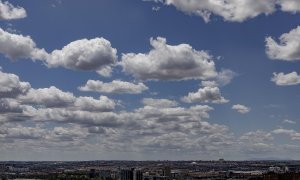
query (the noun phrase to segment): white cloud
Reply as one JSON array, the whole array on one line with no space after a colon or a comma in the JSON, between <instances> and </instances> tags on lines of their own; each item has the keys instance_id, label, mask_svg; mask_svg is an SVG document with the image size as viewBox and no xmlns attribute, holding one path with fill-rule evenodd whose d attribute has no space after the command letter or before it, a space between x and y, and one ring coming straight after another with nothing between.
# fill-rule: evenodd
<instances>
[{"instance_id":1,"label":"white cloud","mask_svg":"<svg viewBox=\"0 0 300 180\"><path fill-rule=\"evenodd\" d=\"M4 98L8 97L8 98L12 97L13 98L18 96L22 94L26 94L31 87L29 83L27 82L21 82L19 78L19 77L14 74L5 73L0 71L0 98Z\"/></svg>"},{"instance_id":2,"label":"white cloud","mask_svg":"<svg viewBox=\"0 0 300 180\"><path fill-rule=\"evenodd\" d=\"M296 13L300 11L300 1L298 0L279 0L279 2L281 6L281 10L287 12Z\"/></svg>"},{"instance_id":3,"label":"white cloud","mask_svg":"<svg viewBox=\"0 0 300 180\"><path fill-rule=\"evenodd\" d=\"M162 3L166 5L171 5L175 7L179 10L189 15L193 15L202 17L205 22L209 22L211 18L211 15L221 16L225 21L238 22L242 22L246 20L251 19L263 14L267 15L271 14L277 10L277 6L281 7L281 10L285 12L295 13L300 11L300 2L297 0L200 0L202 1L196 0L183 1L181 0L148 0L153 1L157 3Z\"/></svg>"},{"instance_id":4,"label":"white cloud","mask_svg":"<svg viewBox=\"0 0 300 180\"><path fill-rule=\"evenodd\" d=\"M64 47L60 50L54 50L46 60L49 67L57 67L61 66L68 69L72 69L86 71L97 71L101 75L106 76L110 76L111 72L111 66L116 62L117 58L117 50L111 47L111 43L107 40L103 38L97 38L93 39L83 39L72 42Z\"/></svg>"},{"instance_id":5,"label":"white cloud","mask_svg":"<svg viewBox=\"0 0 300 180\"><path fill-rule=\"evenodd\" d=\"M298 28L293 29L288 33L282 34L279 38L279 42L277 42L271 37L267 37L266 40L266 52L268 56L270 59L274 59L288 61L293 61L300 60L300 26L296 27Z\"/></svg>"},{"instance_id":6,"label":"white cloud","mask_svg":"<svg viewBox=\"0 0 300 180\"><path fill-rule=\"evenodd\" d=\"M0 0L0 20L9 20L25 18L27 16L26 11L24 8L20 7L16 7L11 4L7 1L4 1Z\"/></svg>"},{"instance_id":7,"label":"white cloud","mask_svg":"<svg viewBox=\"0 0 300 180\"><path fill-rule=\"evenodd\" d=\"M152 11L156 11L156 12L160 10L161 7L157 6L156 7L152 7Z\"/></svg>"},{"instance_id":8,"label":"white cloud","mask_svg":"<svg viewBox=\"0 0 300 180\"><path fill-rule=\"evenodd\" d=\"M285 74L281 72L282 73L273 73L274 76L273 77L271 80L271 81L275 82L276 85L281 86L287 86L300 84L300 75L297 74L297 72L293 72L286 74Z\"/></svg>"},{"instance_id":9,"label":"white cloud","mask_svg":"<svg viewBox=\"0 0 300 180\"><path fill-rule=\"evenodd\" d=\"M174 107L178 105L178 103L176 101L167 99L159 99L147 98L143 98L142 103L146 106L159 107L163 108L170 107Z\"/></svg>"},{"instance_id":10,"label":"white cloud","mask_svg":"<svg viewBox=\"0 0 300 180\"><path fill-rule=\"evenodd\" d=\"M47 54L44 49L40 49L36 48L36 43L32 40L30 36L25 36L16 34L12 34L8 32L7 32L0 28L0 53L4 54L7 57L13 60L22 59L22 58L35 60L40 59L44 59L47 55Z\"/></svg>"},{"instance_id":11,"label":"white cloud","mask_svg":"<svg viewBox=\"0 0 300 180\"><path fill-rule=\"evenodd\" d=\"M294 130L284 129L280 128L280 129L273 130L272 133L277 134L284 134L289 135L292 140L300 140L300 133Z\"/></svg>"},{"instance_id":12,"label":"white cloud","mask_svg":"<svg viewBox=\"0 0 300 180\"><path fill-rule=\"evenodd\" d=\"M44 49L40 49L36 47L36 43L32 40L30 36L26 36L15 34L10 33L5 31L0 28L0 53L4 54L8 58L14 60L21 59L42 60L49 68L59 67L63 67L69 69L85 71L95 71L99 74L106 77L111 75L112 71L112 66L116 63L117 59L117 50L111 47L111 43L107 40L103 38L87 39L83 39L72 42L67 45L60 50L54 50L51 54L47 53Z\"/></svg>"},{"instance_id":13,"label":"white cloud","mask_svg":"<svg viewBox=\"0 0 300 180\"><path fill-rule=\"evenodd\" d=\"M141 83L136 84L128 82L126 82L118 80L113 80L113 81L109 83L105 83L101 81L90 80L89 79L85 85L78 88L79 90L84 91L92 91L104 93L124 94L139 94L143 92L144 91L148 90L148 88L145 84Z\"/></svg>"},{"instance_id":14,"label":"white cloud","mask_svg":"<svg viewBox=\"0 0 300 180\"><path fill-rule=\"evenodd\" d=\"M282 123L289 124L296 124L296 122L288 119L286 119L282 121Z\"/></svg>"},{"instance_id":15,"label":"white cloud","mask_svg":"<svg viewBox=\"0 0 300 180\"><path fill-rule=\"evenodd\" d=\"M122 120L118 118L118 114L116 114L112 112L102 112L104 111L108 111L107 107L105 107L103 104L101 108L104 107L106 108L98 110L98 106L92 106L90 102L89 103L89 107L84 107L86 108L79 107L78 109L66 108L33 108L24 112L24 114L31 117L31 120L38 122L44 122L46 121L51 122L70 123L83 125L90 126L116 127L122 125ZM92 111L87 111L87 110L91 110Z\"/></svg>"},{"instance_id":16,"label":"white cloud","mask_svg":"<svg viewBox=\"0 0 300 180\"><path fill-rule=\"evenodd\" d=\"M64 92L57 88L53 86L49 87L51 88L30 89L28 93L25 95L18 98L22 100L22 103L29 104L33 104L42 105L46 107L64 107L69 106L74 103L76 98L75 98L73 94L69 92Z\"/></svg>"},{"instance_id":17,"label":"white cloud","mask_svg":"<svg viewBox=\"0 0 300 180\"><path fill-rule=\"evenodd\" d=\"M237 73L234 72L228 69L222 69L218 74L216 78L216 83L220 86L224 86L228 84L232 81L233 78L237 76Z\"/></svg>"},{"instance_id":18,"label":"white cloud","mask_svg":"<svg viewBox=\"0 0 300 180\"><path fill-rule=\"evenodd\" d=\"M22 113L23 110L19 103L13 99L4 98L0 98L0 114L7 113Z\"/></svg>"},{"instance_id":19,"label":"white cloud","mask_svg":"<svg viewBox=\"0 0 300 180\"><path fill-rule=\"evenodd\" d=\"M24 127L20 125L18 125L14 127L1 127L0 130L0 136L1 138L10 139L13 141L19 139L23 140L30 139L34 139L34 140L42 138L45 134L45 131L42 130L37 128L31 127Z\"/></svg>"},{"instance_id":20,"label":"white cloud","mask_svg":"<svg viewBox=\"0 0 300 180\"><path fill-rule=\"evenodd\" d=\"M272 135L272 133L267 132L259 130L252 132L250 132L246 133L241 136L240 139L241 140L257 143L260 143L269 142L274 139Z\"/></svg>"},{"instance_id":21,"label":"white cloud","mask_svg":"<svg viewBox=\"0 0 300 180\"><path fill-rule=\"evenodd\" d=\"M217 87L220 85L215 81L202 81L201 84L201 86L206 87Z\"/></svg>"},{"instance_id":22,"label":"white cloud","mask_svg":"<svg viewBox=\"0 0 300 180\"><path fill-rule=\"evenodd\" d=\"M129 151L145 153L150 152L178 153L185 152L199 152L207 154L218 154L220 148L224 149L229 148L232 143L232 136L225 125L211 124L204 120L209 117L208 112L213 109L208 106L193 106L189 108L175 107L158 107L146 106L129 112L111 113L103 113L76 111L71 111L61 108L46 108L38 109L35 113L31 113L32 120L41 120L54 121L64 123L70 127L58 126L51 128L43 129L35 127L24 127L24 133L20 134L20 129L11 135L16 143L20 143L23 139L27 143L22 147L27 146L38 145L38 147L47 149L58 148L59 151L62 148L76 149L77 152L79 146L85 147L89 150L99 149L97 151L114 152L118 152ZM1 125L0 130L1 142L10 140L8 133L12 127L6 129ZM100 140L96 143L90 143L86 139L91 136ZM27 133L31 130L31 134ZM17 145L13 142L12 145Z\"/></svg>"},{"instance_id":23,"label":"white cloud","mask_svg":"<svg viewBox=\"0 0 300 180\"><path fill-rule=\"evenodd\" d=\"M100 98L99 99L95 99L91 97L76 97L72 94L74 93L66 92L65 92L53 86L49 87L51 88L30 89L27 94L22 96L18 97L18 99L22 104L37 105L42 107L51 108L64 108L72 110L93 111L97 111L101 112L106 111L112 111L115 107L116 105L114 101L105 96L100 96Z\"/></svg>"},{"instance_id":24,"label":"white cloud","mask_svg":"<svg viewBox=\"0 0 300 180\"><path fill-rule=\"evenodd\" d=\"M179 10L187 14L199 16L203 18L205 22L210 21L210 17L212 14L217 15L223 17L225 21L241 22L246 20L257 16L263 14L267 15L270 14L276 10L275 5L276 0L263 0L265 1L257 0L242 0L244 1L238 0L200 0L202 1L196 0L183 1L181 0L162 0L158 1L156 0L152 0L156 2L161 2L167 5L173 5Z\"/></svg>"},{"instance_id":25,"label":"white cloud","mask_svg":"<svg viewBox=\"0 0 300 180\"><path fill-rule=\"evenodd\" d=\"M187 103L193 103L197 102L206 103L212 103L221 104L229 102L229 100L228 100L223 97L222 96L219 88L217 87L208 87L210 86L201 88L196 92L191 92L186 96L183 97L182 100L183 101Z\"/></svg>"},{"instance_id":26,"label":"white cloud","mask_svg":"<svg viewBox=\"0 0 300 180\"><path fill-rule=\"evenodd\" d=\"M198 51L194 49L188 44L182 44L174 46L168 45L165 38L159 37L156 39L151 38L150 43L153 48L148 54L144 54L140 53L138 54L133 53L123 54L120 64L125 72L129 74L132 74L135 78L143 80L178 80L199 79L204 80L218 76L215 70L215 65L211 57L207 52L203 51Z\"/></svg>"},{"instance_id":27,"label":"white cloud","mask_svg":"<svg viewBox=\"0 0 300 180\"><path fill-rule=\"evenodd\" d=\"M252 109L248 107L240 104L235 104L237 105L233 105L232 108L234 110L235 110L240 113L245 114L250 112L251 110Z\"/></svg>"},{"instance_id":28,"label":"white cloud","mask_svg":"<svg viewBox=\"0 0 300 180\"><path fill-rule=\"evenodd\" d=\"M115 109L116 103L112 100L105 96L100 96L99 99L95 99L91 97L78 97L75 102L74 106L79 109L81 110L88 111L95 111L102 112L111 111Z\"/></svg>"}]
</instances>

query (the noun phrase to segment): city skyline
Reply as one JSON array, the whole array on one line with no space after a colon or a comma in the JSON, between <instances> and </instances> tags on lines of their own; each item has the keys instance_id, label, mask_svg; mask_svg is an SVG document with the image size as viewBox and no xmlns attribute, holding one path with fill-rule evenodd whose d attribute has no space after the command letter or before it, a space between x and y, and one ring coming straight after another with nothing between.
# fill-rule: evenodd
<instances>
[{"instance_id":1,"label":"city skyline","mask_svg":"<svg viewBox=\"0 0 300 180\"><path fill-rule=\"evenodd\" d=\"M0 0L0 160L37 160L194 160L216 160L220 158L227 160L249 160L258 159L299 160L300 136L299 116L300 93L300 23L300 1L294 0L224 0L183 1L179 0L91 0L87 2L82 0L47 0L43 1L31 0Z\"/></svg>"}]
</instances>

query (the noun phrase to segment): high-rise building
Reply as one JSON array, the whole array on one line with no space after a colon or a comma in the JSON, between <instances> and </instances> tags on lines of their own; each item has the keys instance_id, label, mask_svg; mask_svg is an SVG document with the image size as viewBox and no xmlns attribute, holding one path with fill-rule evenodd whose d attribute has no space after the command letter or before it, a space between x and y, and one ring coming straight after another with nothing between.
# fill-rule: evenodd
<instances>
[{"instance_id":1,"label":"high-rise building","mask_svg":"<svg viewBox=\"0 0 300 180\"><path fill-rule=\"evenodd\" d=\"M112 174L110 170L100 170L99 175L100 179L105 180L111 180L112 178L111 174Z\"/></svg>"},{"instance_id":2,"label":"high-rise building","mask_svg":"<svg viewBox=\"0 0 300 180\"><path fill-rule=\"evenodd\" d=\"M143 172L141 170L135 169L133 171L133 180L143 180Z\"/></svg>"},{"instance_id":3,"label":"high-rise building","mask_svg":"<svg viewBox=\"0 0 300 180\"><path fill-rule=\"evenodd\" d=\"M171 177L171 170L170 166L165 166L163 170L163 176L167 177Z\"/></svg>"},{"instance_id":4,"label":"high-rise building","mask_svg":"<svg viewBox=\"0 0 300 180\"><path fill-rule=\"evenodd\" d=\"M135 169L124 169L120 170L120 180L133 180L133 170Z\"/></svg>"}]
</instances>

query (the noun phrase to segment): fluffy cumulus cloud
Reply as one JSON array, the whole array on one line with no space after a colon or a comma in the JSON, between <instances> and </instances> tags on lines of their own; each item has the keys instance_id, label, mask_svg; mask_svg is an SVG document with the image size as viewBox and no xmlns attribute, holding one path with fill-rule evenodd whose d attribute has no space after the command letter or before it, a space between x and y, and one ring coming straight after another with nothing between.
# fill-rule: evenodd
<instances>
[{"instance_id":1,"label":"fluffy cumulus cloud","mask_svg":"<svg viewBox=\"0 0 300 180\"><path fill-rule=\"evenodd\" d=\"M55 50L50 54L46 60L49 67L58 67L60 66L69 69L79 70L86 71L96 71L100 74L104 76L110 76L112 70L111 65L115 63L117 59L117 54L116 56L117 50L111 47L111 43L107 40L103 38L96 38L94 39L83 39L72 42L64 47L60 50Z\"/></svg>"},{"instance_id":2,"label":"fluffy cumulus cloud","mask_svg":"<svg viewBox=\"0 0 300 180\"><path fill-rule=\"evenodd\" d=\"M241 22L251 18L253 18L261 14L266 14L266 15L270 14L275 11L275 0L267 0L263 1L259 0L242 0L244 1L236 0L204 0L200 1L196 0L185 1L177 0L153 0L157 2L161 2L167 5L173 5L179 10L187 14L192 15L200 16L207 22L209 21L212 14L220 16L224 18L224 20L228 21Z\"/></svg>"},{"instance_id":3,"label":"fluffy cumulus cloud","mask_svg":"<svg viewBox=\"0 0 300 180\"><path fill-rule=\"evenodd\" d=\"M91 97L76 97L72 93L63 91L55 87L35 89L31 88L29 82L27 89L24 93L18 93L14 96L4 96L0 98L0 141L3 145L0 150L18 147L21 149L33 147L39 147L41 151L66 150L71 150L77 152L91 152L97 150L101 152L117 152L162 153L175 154L184 152L190 154L204 154L208 157L214 157L224 153L233 151L244 154L258 154L271 152L274 147L272 143L275 134L286 134L295 140L299 140L299 133L293 130L275 130L271 132L259 131L250 132L246 133L240 137L236 137L232 134L227 126L220 124L215 124L208 121L209 115L213 108L206 105L199 105L187 107L181 107L176 101L168 99L162 99L146 98L142 99L142 106L131 110L126 110L116 111L114 101L105 96L100 96L98 100ZM214 82L202 82L210 88L217 87ZM7 74L1 77L8 75L16 78L16 75ZM2 87L6 87L4 83Z\"/></svg>"},{"instance_id":4,"label":"fluffy cumulus cloud","mask_svg":"<svg viewBox=\"0 0 300 180\"><path fill-rule=\"evenodd\" d=\"M31 85L27 82L22 82L17 75L13 74L5 73L0 71L0 98L8 98L12 97L13 98L23 94L26 94L29 90L31 87Z\"/></svg>"},{"instance_id":5,"label":"fluffy cumulus cloud","mask_svg":"<svg viewBox=\"0 0 300 180\"><path fill-rule=\"evenodd\" d=\"M132 74L135 78L143 80L178 80L199 79L204 80L218 76L215 70L215 65L212 59L211 55L204 51L198 51L194 49L188 44L182 44L174 46L168 45L166 39L161 37L155 39L151 38L150 42L153 49L149 53L145 54L140 53L138 54L133 53L123 54L120 64L125 72L129 74Z\"/></svg>"},{"instance_id":6,"label":"fluffy cumulus cloud","mask_svg":"<svg viewBox=\"0 0 300 180\"><path fill-rule=\"evenodd\" d=\"M95 99L91 97L78 97L75 102L74 106L78 109L86 111L94 112L92 111L104 112L111 111L115 109L116 103L112 100L105 96L100 96L99 99Z\"/></svg>"},{"instance_id":7,"label":"fluffy cumulus cloud","mask_svg":"<svg viewBox=\"0 0 300 180\"><path fill-rule=\"evenodd\" d=\"M90 119L92 121L100 117L103 118L110 116L109 112L113 111L116 105L115 101L105 96L100 96L98 100L91 97L86 97L82 96L78 97L74 96L73 93L63 91L53 86L46 88L41 88L37 89L31 88L31 85L27 82L20 81L19 77L13 74L4 73L0 71L0 123L30 120L36 119L40 121L49 120L53 120L60 121L58 120L66 121L80 117L83 119ZM107 113L108 115L99 114L95 117L90 114L101 113L103 112Z\"/></svg>"},{"instance_id":8,"label":"fluffy cumulus cloud","mask_svg":"<svg viewBox=\"0 0 300 180\"><path fill-rule=\"evenodd\" d=\"M279 2L281 6L281 10L284 11L294 13L296 13L300 11L300 1L296 0L281 0L277 1Z\"/></svg>"},{"instance_id":9,"label":"fluffy cumulus cloud","mask_svg":"<svg viewBox=\"0 0 300 180\"><path fill-rule=\"evenodd\" d=\"M229 102L229 100L225 99L221 94L220 89L217 87L210 86L201 88L196 92L191 92L186 96L182 97L182 101L188 103L194 103L198 102L203 103L212 103L221 104Z\"/></svg>"},{"instance_id":10,"label":"fluffy cumulus cloud","mask_svg":"<svg viewBox=\"0 0 300 180\"><path fill-rule=\"evenodd\" d=\"M26 142L21 149L25 146L30 146L34 145L44 149L59 148L69 148L78 151L82 147L87 147L87 151L98 149L98 151L107 152L109 151L120 152L128 151L146 153L148 152L189 153L219 154L219 150L229 148L233 142L232 135L225 125L211 124L205 120L209 117L208 112L213 109L208 106L193 106L189 108L175 107L158 107L146 106L134 110L130 112L121 112L114 115L114 119L102 113L89 113L83 114L83 112L67 112L62 109L52 109L52 113L49 109L41 109L36 114L32 114L32 118L39 118L50 121L65 122L67 126L57 126L53 128L37 127L27 127L15 126L15 130L12 125L7 125L1 126L0 130L1 142L7 142L5 145L9 144L16 145L21 142ZM99 137L99 141L91 143L85 139L91 136ZM49 111L47 113L42 111Z\"/></svg>"},{"instance_id":11,"label":"fluffy cumulus cloud","mask_svg":"<svg viewBox=\"0 0 300 180\"><path fill-rule=\"evenodd\" d=\"M79 87L79 90L84 91L91 91L103 93L125 94L139 94L143 92L144 91L148 90L148 88L144 83L140 83L134 84L135 83L126 82L118 80L113 80L112 82L106 83L105 83L101 81L92 80L88 80L86 84L83 86Z\"/></svg>"},{"instance_id":12,"label":"fluffy cumulus cloud","mask_svg":"<svg viewBox=\"0 0 300 180\"><path fill-rule=\"evenodd\" d=\"M248 19L256 17L263 14L268 15L276 11L278 5L282 11L288 12L295 13L300 11L300 2L297 0L263 0L265 1L257 0L200 0L202 1L196 0L183 1L181 0L143 0L146 1L151 1L158 2L162 3L166 5L171 5L175 7L179 10L189 15L194 15L199 16L203 18L205 22L209 22L211 18L211 15L221 16L225 21L238 22L242 22Z\"/></svg>"},{"instance_id":13,"label":"fluffy cumulus cloud","mask_svg":"<svg viewBox=\"0 0 300 180\"><path fill-rule=\"evenodd\" d=\"M184 108L176 106L169 107L165 106L160 106L156 107L148 105L149 103L145 106L137 109L131 112L124 112L119 115L125 124L115 132L109 132L113 134L104 142L108 142L115 150L124 151L124 149L128 149L132 151L147 152L189 152L218 153L218 147L228 147L232 142L231 135L226 126L215 124L210 124L204 120L209 117L208 112L212 110L212 108L208 106L193 106L189 108ZM165 100L156 100L159 101L167 101Z\"/></svg>"},{"instance_id":14,"label":"fluffy cumulus cloud","mask_svg":"<svg viewBox=\"0 0 300 180\"><path fill-rule=\"evenodd\" d=\"M66 92L65 92L53 86L49 87L51 88L30 89L26 95L20 96L19 95L18 100L23 104L32 105L36 105L40 107L51 108L65 108L71 110L94 111L112 111L115 107L116 105L114 101L105 96L100 96L100 98L99 99L95 99L91 97L76 97L72 94L74 93Z\"/></svg>"},{"instance_id":15,"label":"fluffy cumulus cloud","mask_svg":"<svg viewBox=\"0 0 300 180\"><path fill-rule=\"evenodd\" d=\"M111 43L107 40L103 38L85 39L78 40L70 43L64 47L60 50L55 50L51 53L47 53L44 49L37 48L35 43L30 36L25 36L8 32L0 28L0 53L9 58L13 60L22 59L41 60L46 65L50 68L59 67L63 67L69 69L85 71L95 71L103 76L110 76L112 72L112 66L116 63L117 57L117 50L111 46Z\"/></svg>"},{"instance_id":16,"label":"fluffy cumulus cloud","mask_svg":"<svg viewBox=\"0 0 300 180\"><path fill-rule=\"evenodd\" d=\"M21 99L23 103L28 104L42 105L46 107L63 107L68 106L73 103L74 103L75 99L75 98L72 93L67 92L63 92L63 91L53 86L49 87L51 88L30 89L28 93L25 95L20 97L19 99Z\"/></svg>"},{"instance_id":17,"label":"fluffy cumulus cloud","mask_svg":"<svg viewBox=\"0 0 300 180\"><path fill-rule=\"evenodd\" d=\"M245 114L250 112L251 110L251 108L244 105L238 104L235 105L234 106L233 104L232 109L235 110L240 113Z\"/></svg>"},{"instance_id":18,"label":"fluffy cumulus cloud","mask_svg":"<svg viewBox=\"0 0 300 180\"><path fill-rule=\"evenodd\" d=\"M280 86L287 86L300 84L300 75L297 74L297 72L293 72L286 74L285 74L281 72L282 73L273 73L273 76L271 80L273 82L277 85Z\"/></svg>"},{"instance_id":19,"label":"fluffy cumulus cloud","mask_svg":"<svg viewBox=\"0 0 300 180\"><path fill-rule=\"evenodd\" d=\"M25 9L21 7L17 7L11 4L7 1L0 1L0 20L9 20L25 18L27 16L26 11Z\"/></svg>"},{"instance_id":20,"label":"fluffy cumulus cloud","mask_svg":"<svg viewBox=\"0 0 300 180\"><path fill-rule=\"evenodd\" d=\"M266 52L269 58L272 59L288 61L293 61L300 60L300 26L296 27L298 28L293 29L288 33L286 33L282 34L279 38L279 42L278 42L274 39L271 37L267 37L265 41L266 41Z\"/></svg>"},{"instance_id":21,"label":"fluffy cumulus cloud","mask_svg":"<svg viewBox=\"0 0 300 180\"><path fill-rule=\"evenodd\" d=\"M174 107L178 105L178 103L176 101L167 99L159 99L147 98L143 98L142 102L145 106L160 107Z\"/></svg>"},{"instance_id":22,"label":"fluffy cumulus cloud","mask_svg":"<svg viewBox=\"0 0 300 180\"><path fill-rule=\"evenodd\" d=\"M106 96L101 96L98 100L91 97L76 97L72 93L63 91L55 87L35 89L31 88L28 82L27 90L21 93L18 91L15 96L3 96L0 100L0 120L1 124L0 131L1 142L5 142L1 149L11 146L17 146L21 144L21 148L35 146L43 149L60 148L78 149L80 147L97 148L103 151L110 151L159 152L170 152L174 153L183 152L201 152L209 154L213 153L218 154L220 149L229 148L233 142L232 135L226 126L217 124L213 124L206 121L209 117L209 113L213 108L206 105L200 105L188 107L180 107L176 101L165 99L158 99L146 98L141 101L145 106L128 111L124 111L115 112L114 109L116 104ZM91 144L86 140L91 136L100 138L100 142ZM16 75L2 73L0 77L9 77L16 80L21 83L19 79ZM26 125L26 120L30 122L34 122L38 125L34 127ZM46 122L54 125L49 127L44 124ZM23 86L14 85L14 87L19 88ZM5 81L2 87L7 87ZM18 84L9 81L9 84ZM6 121L2 121L5 117Z\"/></svg>"},{"instance_id":23,"label":"fluffy cumulus cloud","mask_svg":"<svg viewBox=\"0 0 300 180\"><path fill-rule=\"evenodd\" d=\"M5 56L13 60L25 58L26 59L30 59L34 60L41 59L45 59L47 55L47 54L44 49L39 49L36 47L36 43L32 40L30 36L26 36L15 34L14 34L7 32L0 28L0 53L1 53Z\"/></svg>"}]
</instances>

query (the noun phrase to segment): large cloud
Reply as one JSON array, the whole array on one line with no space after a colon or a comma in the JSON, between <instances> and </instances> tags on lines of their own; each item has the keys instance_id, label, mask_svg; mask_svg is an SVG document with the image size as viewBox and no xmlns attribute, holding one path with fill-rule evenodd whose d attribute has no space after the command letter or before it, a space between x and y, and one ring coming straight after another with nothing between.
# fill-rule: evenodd
<instances>
[{"instance_id":1,"label":"large cloud","mask_svg":"<svg viewBox=\"0 0 300 180\"><path fill-rule=\"evenodd\" d=\"M84 86L80 87L79 86L79 90L84 91L91 91L105 93L124 94L139 94L146 90L148 90L148 88L145 84L141 83L135 84L118 80L113 80L113 81L109 83L105 83L101 81L92 80L88 80L86 84Z\"/></svg>"},{"instance_id":2,"label":"large cloud","mask_svg":"<svg viewBox=\"0 0 300 180\"><path fill-rule=\"evenodd\" d=\"M276 6L280 6L282 11L288 12L295 13L300 11L300 2L297 0L200 0L191 0L187 1L177 0L143 0L146 1L151 1L163 3L166 5L170 5L174 6L179 10L187 14L199 16L203 18L205 22L210 21L211 14L215 15L220 16L226 21L237 22L242 22L248 19L256 17L262 14L268 15L272 13L277 10Z\"/></svg>"},{"instance_id":3,"label":"large cloud","mask_svg":"<svg viewBox=\"0 0 300 180\"><path fill-rule=\"evenodd\" d=\"M271 37L267 37L266 40L266 52L268 56L270 59L274 59L288 61L293 61L300 60L300 26L296 27L298 28L293 29L288 33L282 34L279 38L279 42L277 42Z\"/></svg>"},{"instance_id":4,"label":"large cloud","mask_svg":"<svg viewBox=\"0 0 300 180\"><path fill-rule=\"evenodd\" d=\"M0 98L0 114L3 113L21 113L23 112L23 108L22 107L18 102L13 99L7 98Z\"/></svg>"},{"instance_id":5,"label":"large cloud","mask_svg":"<svg viewBox=\"0 0 300 180\"><path fill-rule=\"evenodd\" d=\"M151 38L150 42L153 49L149 53L145 54L140 53L138 54L133 53L123 54L120 64L125 72L129 74L132 74L135 78L143 80L178 80L199 79L203 80L215 77L217 74L215 70L215 65L213 61L211 56L205 51L198 51L194 49L188 44L182 44L174 46L168 45L165 38L159 37L156 39Z\"/></svg>"},{"instance_id":6,"label":"large cloud","mask_svg":"<svg viewBox=\"0 0 300 180\"><path fill-rule=\"evenodd\" d=\"M0 98L11 97L13 98L18 96L22 94L26 94L31 87L29 83L27 82L21 82L19 78L19 77L14 74L5 73L0 71Z\"/></svg>"},{"instance_id":7,"label":"large cloud","mask_svg":"<svg viewBox=\"0 0 300 180\"><path fill-rule=\"evenodd\" d=\"M157 2L162 2L167 5L173 5L179 10L187 14L201 16L207 23L210 19L211 14L217 15L223 17L225 21L230 21L241 22L251 18L253 18L261 14L265 14L267 15L272 13L275 9L275 0L263 0L265 1L257 0L200 0L202 1L196 0L183 1L179 0L153 0Z\"/></svg>"},{"instance_id":8,"label":"large cloud","mask_svg":"<svg viewBox=\"0 0 300 180\"><path fill-rule=\"evenodd\" d=\"M271 81L275 82L276 85L281 86L287 86L300 84L300 75L297 74L297 72L293 72L286 74L285 74L281 72L282 73L273 73L274 76L273 77L271 80Z\"/></svg>"},{"instance_id":9,"label":"large cloud","mask_svg":"<svg viewBox=\"0 0 300 180\"><path fill-rule=\"evenodd\" d=\"M277 134L284 134L289 135L292 140L300 140L300 133L294 130L290 129L286 129L278 128L280 129L276 129L272 131L272 133Z\"/></svg>"},{"instance_id":10,"label":"large cloud","mask_svg":"<svg viewBox=\"0 0 300 180\"><path fill-rule=\"evenodd\" d=\"M57 67L61 66L70 69L80 70L87 71L96 71L100 74L104 76L109 76L111 73L111 65L114 64L117 59L117 55L116 54L117 50L111 47L111 43L107 40L103 38L96 38L94 39L83 39L72 42L64 47L60 50L54 50L47 59L47 65L50 67Z\"/></svg>"},{"instance_id":11,"label":"large cloud","mask_svg":"<svg viewBox=\"0 0 300 180\"><path fill-rule=\"evenodd\" d=\"M229 102L229 100L228 100L223 97L222 96L219 88L217 87L211 87L210 86L201 88L196 92L190 92L186 97L185 95L182 99L182 101L189 103L193 103L197 102L204 103L215 103L220 104Z\"/></svg>"},{"instance_id":12,"label":"large cloud","mask_svg":"<svg viewBox=\"0 0 300 180\"><path fill-rule=\"evenodd\" d=\"M100 96L99 99L95 99L91 97L78 97L76 100L74 105L76 109L93 112L93 111L104 112L111 111L115 109L116 103L112 100L105 96Z\"/></svg>"},{"instance_id":13,"label":"large cloud","mask_svg":"<svg viewBox=\"0 0 300 180\"><path fill-rule=\"evenodd\" d=\"M36 43L32 40L30 36L25 36L11 33L7 32L0 28L0 53L4 54L4 56L13 60L22 59L40 60L44 62L47 66L51 68L58 67L63 67L69 69L85 71L95 71L103 76L110 76L112 71L112 65L114 65L117 59L117 50L111 47L111 43L107 40L103 38L85 39L78 40L70 43L64 47L60 50L55 50L51 53L47 53L44 49L40 49L36 47Z\"/></svg>"},{"instance_id":14,"label":"large cloud","mask_svg":"<svg viewBox=\"0 0 300 180\"><path fill-rule=\"evenodd\" d=\"M49 87L51 88L30 89L27 94L22 96L18 97L18 100L23 104L36 105L47 108L64 108L73 110L92 111L101 111L99 112L108 111L112 111L115 107L116 105L114 101L105 96L100 96L100 98L99 99L95 99L91 97L76 97L72 94L74 93L66 92L65 92L53 86Z\"/></svg>"},{"instance_id":15,"label":"large cloud","mask_svg":"<svg viewBox=\"0 0 300 180\"><path fill-rule=\"evenodd\" d=\"M4 1L4 2L0 0L0 20L10 20L24 18L27 16L26 11L24 8L20 7L16 7L11 4L7 1Z\"/></svg>"},{"instance_id":16,"label":"large cloud","mask_svg":"<svg viewBox=\"0 0 300 180\"><path fill-rule=\"evenodd\" d=\"M64 92L57 88L53 86L49 87L51 88L30 89L28 93L24 96L19 97L22 101L22 103L29 104L44 105L42 106L49 107L65 107L75 102L75 98L72 93L66 92Z\"/></svg>"},{"instance_id":17,"label":"large cloud","mask_svg":"<svg viewBox=\"0 0 300 180\"><path fill-rule=\"evenodd\" d=\"M7 57L13 60L20 59L22 58L35 60L40 59L44 59L48 56L44 49L39 49L36 47L36 43L32 40L30 36L26 36L15 34L14 34L7 32L0 28L0 53L4 54Z\"/></svg>"},{"instance_id":18,"label":"large cloud","mask_svg":"<svg viewBox=\"0 0 300 180\"><path fill-rule=\"evenodd\" d=\"M274 139L274 136L273 138L272 133L267 132L260 130L258 130L254 132L248 132L244 134L240 137L241 140L253 142L257 143L261 143L268 142Z\"/></svg>"}]
</instances>

